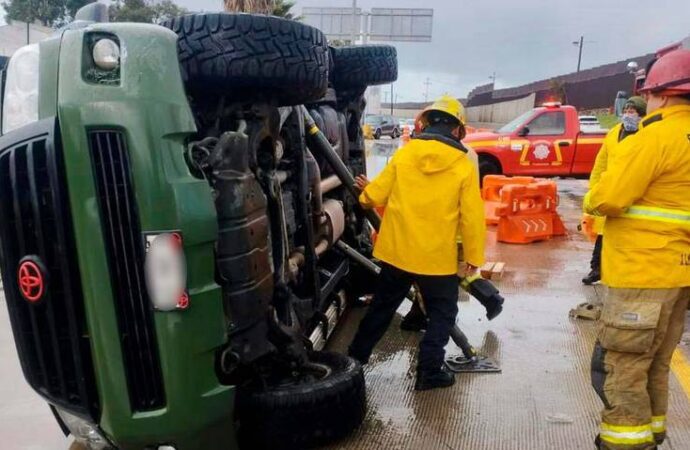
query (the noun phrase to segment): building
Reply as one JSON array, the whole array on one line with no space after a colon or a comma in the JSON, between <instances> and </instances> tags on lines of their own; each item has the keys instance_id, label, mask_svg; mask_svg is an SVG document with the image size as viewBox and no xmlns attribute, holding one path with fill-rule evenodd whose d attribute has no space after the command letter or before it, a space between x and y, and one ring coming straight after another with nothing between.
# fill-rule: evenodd
<instances>
[{"instance_id":1,"label":"building","mask_svg":"<svg viewBox=\"0 0 690 450\"><path fill-rule=\"evenodd\" d=\"M54 29L37 24L29 24L19 21L13 21L9 24L0 26L0 57L10 57L18 49L28 43L35 43L50 37L54 32ZM0 62L0 67L2 66L2 62Z\"/></svg>"}]
</instances>

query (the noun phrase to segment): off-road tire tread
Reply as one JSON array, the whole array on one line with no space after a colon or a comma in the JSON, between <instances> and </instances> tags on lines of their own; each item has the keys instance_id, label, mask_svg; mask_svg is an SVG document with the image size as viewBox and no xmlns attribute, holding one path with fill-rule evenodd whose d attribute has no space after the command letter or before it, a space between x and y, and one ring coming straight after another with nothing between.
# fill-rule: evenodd
<instances>
[{"instance_id":1,"label":"off-road tire tread","mask_svg":"<svg viewBox=\"0 0 690 450\"><path fill-rule=\"evenodd\" d=\"M293 387L289 389L282 388L259 392L253 392L240 389L238 393L239 437L241 447L255 449L303 449L329 443L350 433L362 423L366 410L365 382L361 365L353 359L344 355L330 352L317 352L309 359L333 367L333 374L326 379L310 384Z\"/></svg>"},{"instance_id":2,"label":"off-road tire tread","mask_svg":"<svg viewBox=\"0 0 690 450\"><path fill-rule=\"evenodd\" d=\"M217 13L187 15L171 19L162 24L178 34L178 55L185 84L190 93L226 93L234 100L256 99L257 95L277 100L280 105L299 104L317 100L324 95L328 84L328 74L330 53L325 36L317 29L295 21L269 16L245 14Z\"/></svg>"},{"instance_id":3,"label":"off-road tire tread","mask_svg":"<svg viewBox=\"0 0 690 450\"><path fill-rule=\"evenodd\" d=\"M357 46L337 47L330 49L334 62L334 68L331 78L334 86L338 89L384 84L396 81L398 76L397 51L395 47L386 45L369 45L365 46Z\"/></svg>"}]
</instances>

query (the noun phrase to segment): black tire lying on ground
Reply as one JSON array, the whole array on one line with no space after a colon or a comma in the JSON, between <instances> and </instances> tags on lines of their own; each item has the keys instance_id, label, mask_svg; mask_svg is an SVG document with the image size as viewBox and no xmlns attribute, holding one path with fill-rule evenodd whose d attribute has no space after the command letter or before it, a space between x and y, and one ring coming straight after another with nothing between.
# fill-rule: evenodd
<instances>
[{"instance_id":1,"label":"black tire lying on ground","mask_svg":"<svg viewBox=\"0 0 690 450\"><path fill-rule=\"evenodd\" d=\"M305 103L317 100L324 95L327 87L330 54L325 36L317 29L295 21L270 16L226 13L211 13L187 15L168 20L162 24L178 34L178 55L185 84L191 95L208 94L226 94L231 101L252 100L264 100L275 101L282 106Z\"/></svg>"},{"instance_id":2,"label":"black tire lying on ground","mask_svg":"<svg viewBox=\"0 0 690 450\"><path fill-rule=\"evenodd\" d=\"M365 385L362 367L353 359L342 354L327 352L314 352L309 356L313 364L329 368L330 374L322 378L299 384L286 384L268 388L264 390L252 390L248 388L239 388L237 396L237 412L239 420L239 438L241 449L303 449L325 444L346 435L358 427L363 420L366 410Z\"/></svg>"},{"instance_id":3,"label":"black tire lying on ground","mask_svg":"<svg viewBox=\"0 0 690 450\"><path fill-rule=\"evenodd\" d=\"M334 61L334 69L331 75L331 80L336 89L341 89L390 83L397 80L398 75L397 52L395 47L386 45L370 45L366 46L352 46L331 48L331 54Z\"/></svg>"}]
</instances>

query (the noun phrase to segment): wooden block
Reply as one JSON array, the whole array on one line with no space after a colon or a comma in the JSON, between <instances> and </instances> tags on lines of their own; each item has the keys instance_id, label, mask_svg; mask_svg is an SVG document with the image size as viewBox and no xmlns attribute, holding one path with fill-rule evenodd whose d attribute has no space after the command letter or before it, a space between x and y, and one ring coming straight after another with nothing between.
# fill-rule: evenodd
<instances>
[{"instance_id":1,"label":"wooden block","mask_svg":"<svg viewBox=\"0 0 690 450\"><path fill-rule=\"evenodd\" d=\"M494 266L492 270L491 278L494 279L500 280L502 277L505 267L506 263L502 262L497 262Z\"/></svg>"},{"instance_id":2,"label":"wooden block","mask_svg":"<svg viewBox=\"0 0 690 450\"><path fill-rule=\"evenodd\" d=\"M496 263L492 262L487 262L481 267L480 271L483 278L487 279L491 279L492 271Z\"/></svg>"}]
</instances>

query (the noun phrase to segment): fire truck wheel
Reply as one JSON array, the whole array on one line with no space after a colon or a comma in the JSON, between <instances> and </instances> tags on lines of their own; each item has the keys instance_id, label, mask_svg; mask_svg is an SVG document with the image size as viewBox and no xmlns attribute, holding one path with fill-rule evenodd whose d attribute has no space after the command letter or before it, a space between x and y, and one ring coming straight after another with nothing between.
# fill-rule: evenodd
<instances>
[{"instance_id":1,"label":"fire truck wheel","mask_svg":"<svg viewBox=\"0 0 690 450\"><path fill-rule=\"evenodd\" d=\"M362 367L354 359L341 354L329 352L315 352L310 355L311 364L300 375L264 389L239 388L237 400L240 447L250 449L302 449L325 444L346 435L358 427L364 419L366 408L365 385Z\"/></svg>"},{"instance_id":2,"label":"fire truck wheel","mask_svg":"<svg viewBox=\"0 0 690 450\"><path fill-rule=\"evenodd\" d=\"M330 52L324 34L317 29L296 21L261 15L217 13L187 15L171 19L162 23L178 35L178 54L184 82L190 94L226 94L230 101L264 101L281 106L312 102L322 97L327 90Z\"/></svg>"}]
</instances>

